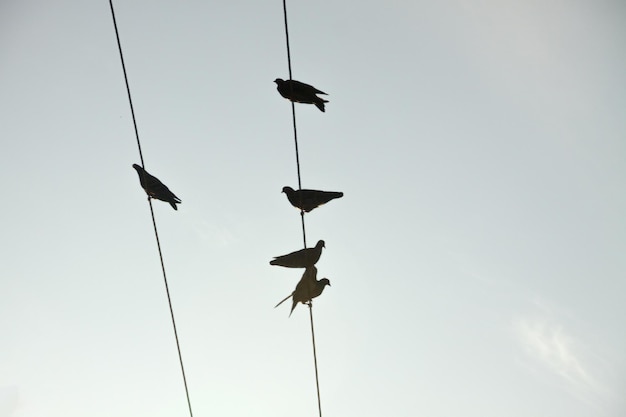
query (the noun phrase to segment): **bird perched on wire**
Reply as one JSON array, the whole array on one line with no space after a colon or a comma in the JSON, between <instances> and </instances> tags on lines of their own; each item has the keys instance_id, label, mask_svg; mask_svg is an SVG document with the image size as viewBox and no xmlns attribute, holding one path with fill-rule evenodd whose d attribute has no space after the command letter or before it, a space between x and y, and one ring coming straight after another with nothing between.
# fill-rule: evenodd
<instances>
[{"instance_id":1,"label":"bird perched on wire","mask_svg":"<svg viewBox=\"0 0 626 417\"><path fill-rule=\"evenodd\" d=\"M277 304L275 308L277 307L291 297L292 299L292 307L289 315L290 317L298 302L305 304L310 303L312 299L318 297L323 291L326 285L331 286L330 282L326 277L319 280L316 279L317 273L317 269L313 266L306 268L306 269L301 279L292 293Z\"/></svg>"},{"instance_id":2,"label":"bird perched on wire","mask_svg":"<svg viewBox=\"0 0 626 417\"><path fill-rule=\"evenodd\" d=\"M286 194L289 201L293 206L302 210L308 213L314 209L334 199L343 197L343 192L336 192L304 189L296 190L286 185L281 191Z\"/></svg>"},{"instance_id":3,"label":"bird perched on wire","mask_svg":"<svg viewBox=\"0 0 626 417\"><path fill-rule=\"evenodd\" d=\"M150 198L153 198L167 202L176 210L178 210L176 204L180 204L181 200L176 195L170 191L168 187L162 183L159 179L151 175L140 166L136 164L131 165L137 172L139 176L141 186L146 192Z\"/></svg>"},{"instance_id":4,"label":"bird perched on wire","mask_svg":"<svg viewBox=\"0 0 626 417\"><path fill-rule=\"evenodd\" d=\"M310 104L314 104L320 111L325 112L325 105L328 101L317 96L316 94L322 94L327 95L327 94L310 85L294 80L285 80L278 78L274 81L277 85L277 89L281 96L290 100L289 101Z\"/></svg>"},{"instance_id":5,"label":"bird perched on wire","mask_svg":"<svg viewBox=\"0 0 626 417\"><path fill-rule=\"evenodd\" d=\"M285 255L275 257L275 260L270 261L270 265L281 266L291 268L303 268L312 267L320 258L322 250L325 246L325 242L323 240L319 240L315 247L302 249Z\"/></svg>"}]
</instances>

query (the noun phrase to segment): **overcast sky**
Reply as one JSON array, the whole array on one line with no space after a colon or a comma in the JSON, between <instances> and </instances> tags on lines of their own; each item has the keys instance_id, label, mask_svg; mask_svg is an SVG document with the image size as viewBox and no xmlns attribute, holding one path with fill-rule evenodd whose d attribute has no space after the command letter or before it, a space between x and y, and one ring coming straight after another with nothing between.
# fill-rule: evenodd
<instances>
[{"instance_id":1,"label":"overcast sky","mask_svg":"<svg viewBox=\"0 0 626 417\"><path fill-rule=\"evenodd\" d=\"M626 82L626 4L621 1L320 1L289 1L289 23L294 77L329 93L325 114L310 105L296 105L303 187L345 192L345 196L305 215L309 246L324 238L326 246L316 268L333 284L313 303L323 416L352 417L623 417L626 413ZM131 165L140 162L108 2L4 0L0 1L0 183L5 196L0 225L0 417L168 417L189 415L146 196ZM177 212L159 200L154 205L195 416L318 416L308 310L301 304L288 319L290 303L272 307L294 289L303 271L268 265L272 257L302 248L300 216L281 192L283 186L297 187L290 104L277 93L274 78L288 78L282 3L245 0L180 2L124 0L115 4L146 167L183 200Z\"/></svg>"}]
</instances>

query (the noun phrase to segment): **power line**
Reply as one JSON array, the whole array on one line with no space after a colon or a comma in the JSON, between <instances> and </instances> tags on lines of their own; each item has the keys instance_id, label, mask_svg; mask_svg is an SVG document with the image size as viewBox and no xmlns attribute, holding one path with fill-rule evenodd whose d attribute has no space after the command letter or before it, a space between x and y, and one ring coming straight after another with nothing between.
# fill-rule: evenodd
<instances>
[{"instance_id":1,"label":"power line","mask_svg":"<svg viewBox=\"0 0 626 417\"><path fill-rule=\"evenodd\" d=\"M150 196L148 199L151 215L159 256L170 313L178 354L183 380L190 417L193 417L192 409L187 381L181 352L180 345L170 293L166 273L156 222L153 208ZM132 117L137 144L142 167L144 168L143 175L145 175L145 167L135 114L129 84L121 43L112 0L109 0L110 7L120 58L122 68Z\"/></svg>"},{"instance_id":2,"label":"power line","mask_svg":"<svg viewBox=\"0 0 626 417\"><path fill-rule=\"evenodd\" d=\"M296 122L295 103L291 101L292 113L295 151L298 183L298 189L302 189L301 180L301 175L299 155L297 133ZM286 39L287 58L288 64L289 79L292 80L292 71L290 47L289 36L287 13L286 0L283 0L283 9ZM306 234L304 218L304 212L301 208L301 217L304 248L307 248L306 239ZM289 83L289 86L292 97L293 95L293 83Z\"/></svg>"},{"instance_id":3,"label":"power line","mask_svg":"<svg viewBox=\"0 0 626 417\"><path fill-rule=\"evenodd\" d=\"M318 403L319 416L321 417L322 413L321 412L321 401L320 396L319 381L317 367L317 361L316 348L314 328L313 321L313 316L312 311L313 305L311 299L309 302L310 321L313 351L314 363L316 375L316 384Z\"/></svg>"},{"instance_id":4,"label":"power line","mask_svg":"<svg viewBox=\"0 0 626 417\"><path fill-rule=\"evenodd\" d=\"M317 362L316 348L312 308L312 302L310 299L309 302L310 319L314 362L319 417L322 417L321 398L319 384L319 376ZM295 103L291 101L295 150L298 181L298 188L302 190L300 163L298 145L295 107ZM289 76L289 80L293 80L290 48L288 24L286 0L283 0L283 8L286 42ZM306 232L304 218L304 209L300 210L304 247L306 249ZM293 90L293 82L290 82L290 89ZM291 91L291 97L293 97L293 91Z\"/></svg>"}]
</instances>

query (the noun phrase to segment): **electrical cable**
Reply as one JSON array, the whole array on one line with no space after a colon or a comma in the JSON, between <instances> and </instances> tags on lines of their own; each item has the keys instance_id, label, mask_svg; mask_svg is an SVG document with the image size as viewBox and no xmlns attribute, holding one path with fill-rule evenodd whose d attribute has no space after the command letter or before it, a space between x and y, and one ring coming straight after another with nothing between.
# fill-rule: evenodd
<instances>
[{"instance_id":1,"label":"electrical cable","mask_svg":"<svg viewBox=\"0 0 626 417\"><path fill-rule=\"evenodd\" d=\"M193 417L192 409L187 381L181 352L180 345L170 293L166 273L154 212L151 199L149 196L148 199L155 235L163 276L170 313L178 354L184 385L190 417ZM124 77L134 128L138 149L142 167L145 174L145 166L134 109L131 94L120 38L112 0L109 0L112 18Z\"/></svg>"},{"instance_id":2,"label":"electrical cable","mask_svg":"<svg viewBox=\"0 0 626 417\"><path fill-rule=\"evenodd\" d=\"M321 399L320 395L319 380L314 329L312 309L312 302L310 299L308 303L310 314L310 318L313 352L317 397L319 417L322 417ZM300 163L298 146L296 122L295 103L291 101L293 125L294 137L296 160L298 180L298 188L302 190ZM286 42L289 76L289 80L293 80L292 71L290 47L286 0L282 0L283 8ZM300 209L304 247L306 249L306 234L304 218L304 210ZM290 83L290 88L292 88L292 83Z\"/></svg>"}]
</instances>

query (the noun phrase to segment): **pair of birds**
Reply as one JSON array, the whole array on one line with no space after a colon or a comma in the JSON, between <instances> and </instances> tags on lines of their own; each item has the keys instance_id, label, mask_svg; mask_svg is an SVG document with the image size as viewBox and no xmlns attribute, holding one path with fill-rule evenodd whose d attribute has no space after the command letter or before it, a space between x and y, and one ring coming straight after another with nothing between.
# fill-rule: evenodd
<instances>
[{"instance_id":1,"label":"pair of birds","mask_svg":"<svg viewBox=\"0 0 626 417\"><path fill-rule=\"evenodd\" d=\"M325 246L324 240L319 240L315 247L302 249L285 255L275 257L275 260L270 261L270 265L281 266L291 268L306 268L304 273L293 292L288 296L277 304L275 308L291 297L292 299L292 306L289 317L299 302L303 304L310 304L312 299L321 295L326 285L331 286L330 282L327 278L317 279L317 268L314 266L321 257L322 250Z\"/></svg>"},{"instance_id":2,"label":"pair of birds","mask_svg":"<svg viewBox=\"0 0 626 417\"><path fill-rule=\"evenodd\" d=\"M319 94L327 95L328 94L310 85L294 80L285 80L278 78L274 81L277 85L277 89L281 96L293 102L296 102L310 104L314 104L320 111L325 112L325 104L329 101L316 96Z\"/></svg>"},{"instance_id":3,"label":"pair of birds","mask_svg":"<svg viewBox=\"0 0 626 417\"><path fill-rule=\"evenodd\" d=\"M302 189L303 190L296 190L287 186L282 188L282 192L286 194L288 199L293 206L307 212L309 212L315 208L328 202L333 199L343 197L343 192L330 192L326 191ZM177 211L177 205L182 202L171 190L157 178L150 174L137 164L131 166L136 170L139 177L141 187L145 190L149 197L168 202Z\"/></svg>"}]
</instances>

